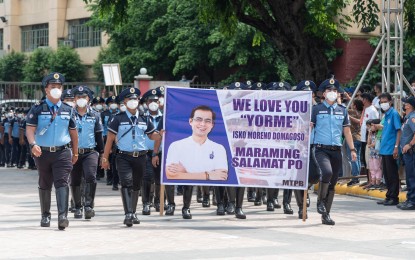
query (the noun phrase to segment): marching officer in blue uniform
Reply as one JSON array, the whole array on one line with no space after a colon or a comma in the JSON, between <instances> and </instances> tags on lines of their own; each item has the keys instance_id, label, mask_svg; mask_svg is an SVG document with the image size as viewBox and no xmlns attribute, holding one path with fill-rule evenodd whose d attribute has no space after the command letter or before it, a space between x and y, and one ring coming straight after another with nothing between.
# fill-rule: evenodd
<instances>
[{"instance_id":1,"label":"marching officer in blue uniform","mask_svg":"<svg viewBox=\"0 0 415 260\"><path fill-rule=\"evenodd\" d=\"M21 156L20 157L21 165L24 166L26 161L26 157L27 157L28 163L28 169L35 170L37 170L37 166L36 168L35 163L31 153L28 154L28 150L30 146L27 139L26 134L26 116L29 112L31 110L26 110L23 119L21 120L20 129L20 141L19 141L22 146Z\"/></svg>"},{"instance_id":2,"label":"marching officer in blue uniform","mask_svg":"<svg viewBox=\"0 0 415 260\"><path fill-rule=\"evenodd\" d=\"M96 170L97 170L99 154L103 154L103 149L104 147L102 133L102 125L100 115L90 107L88 105L92 97L93 93L87 86L78 86L73 89L76 105L75 114L79 140L78 143L78 152L79 156L77 161L74 165L71 174L71 188L75 207L74 218L83 218L81 198L81 180L83 175L85 179L85 200L84 205L85 215L85 219L90 219L95 216L94 207L94 201L96 190Z\"/></svg>"},{"instance_id":3,"label":"marching officer in blue uniform","mask_svg":"<svg viewBox=\"0 0 415 260\"><path fill-rule=\"evenodd\" d=\"M130 227L134 224L140 223L136 215L136 210L142 178L146 170L146 159L148 148L145 142L145 135L148 135L150 139L155 140L154 153L158 154L158 149L160 145L161 137L160 133L156 131L155 127L147 117L139 115L138 107L140 92L137 88L127 88L122 91L119 96L119 100L126 105L127 110L116 115L112 118L108 126L108 134L103 157L102 158L102 168L107 169L110 167L109 162L109 156L113 143L117 142L116 160L117 168L121 183L121 194L125 215L124 224Z\"/></svg>"},{"instance_id":4,"label":"marching officer in blue uniform","mask_svg":"<svg viewBox=\"0 0 415 260\"><path fill-rule=\"evenodd\" d=\"M69 175L78 158L78 138L75 115L73 108L61 101L62 90L65 79L62 74L55 72L44 77L42 84L45 89L46 94L46 98L38 104L33 106L26 118L26 132L28 141L38 169L39 177L39 193L42 217L41 222L41 227L49 227L51 217L50 210L52 185L55 186L57 208L58 210L58 229L63 230L70 224L67 218L68 208L69 190L68 183ZM72 152L69 146L72 145Z\"/></svg>"},{"instance_id":5,"label":"marching officer in blue uniform","mask_svg":"<svg viewBox=\"0 0 415 260\"><path fill-rule=\"evenodd\" d=\"M153 157L159 156L159 153L154 153L154 141L147 136L146 137L146 145L148 149L147 157L146 170L143 179L142 189L141 193L143 206L142 215L150 215L150 196L152 183L154 182L154 205L156 212L160 212L160 174L161 170L160 166L153 167L152 162ZM144 94L141 99L147 104L148 110L145 115L152 123L157 130L160 121L163 116L159 109L158 101L159 97L156 89L151 89Z\"/></svg>"},{"instance_id":6,"label":"marching officer in blue uniform","mask_svg":"<svg viewBox=\"0 0 415 260\"><path fill-rule=\"evenodd\" d=\"M105 99L104 99L100 97L97 97L93 98L91 103L93 110L97 112L101 119L101 113L104 112ZM96 180L100 180L100 178L105 176L105 172L100 166L98 161L97 166Z\"/></svg>"},{"instance_id":7,"label":"marching officer in blue uniform","mask_svg":"<svg viewBox=\"0 0 415 260\"><path fill-rule=\"evenodd\" d=\"M10 120L10 125L8 134L9 138L9 143L11 144L12 148L11 159L11 163L10 167L18 166L20 157L21 149L19 142L20 130L19 132L21 119L17 116L21 113L19 108L18 107L15 111L17 115L13 115L15 116Z\"/></svg>"},{"instance_id":8,"label":"marching officer in blue uniform","mask_svg":"<svg viewBox=\"0 0 415 260\"><path fill-rule=\"evenodd\" d=\"M356 160L356 151L353 144L348 113L345 107L337 104L338 91L341 91L339 82L332 78L326 80L319 85L319 89L323 94L325 100L321 103L313 107L311 117L311 125L314 129L314 135L313 142L315 149L315 157L321 171L321 175L318 192L317 207L318 214L322 214L322 224L329 225L334 225L335 221L330 218L330 210L333 202L335 191L335 186L337 182L339 174L342 168L342 155L341 151L343 134L351 152L352 160Z\"/></svg>"},{"instance_id":9,"label":"marching officer in blue uniform","mask_svg":"<svg viewBox=\"0 0 415 260\"><path fill-rule=\"evenodd\" d=\"M108 109L108 110L103 111L101 114L101 119L103 126L103 130L104 144L106 144L108 129L108 125L112 117L116 114L120 112L118 104L118 100L116 96L111 96L106 99L105 104L107 105ZM107 185L111 185L113 186L113 190L118 190L119 177L117 171L115 163L115 154L111 153L109 156L110 167L107 170ZM116 146L116 144L114 144L114 149Z\"/></svg>"},{"instance_id":10,"label":"marching officer in blue uniform","mask_svg":"<svg viewBox=\"0 0 415 260\"><path fill-rule=\"evenodd\" d=\"M75 107L74 97L73 90L71 89L67 89L62 92L61 101L72 107Z\"/></svg>"},{"instance_id":11,"label":"marching officer in blue uniform","mask_svg":"<svg viewBox=\"0 0 415 260\"><path fill-rule=\"evenodd\" d=\"M9 167L14 167L11 160L12 154L12 149L10 141L11 137L9 134L11 125L11 122L14 117L14 113L11 109L6 109L6 116L2 123L4 131L3 134L3 140L5 159L5 164Z\"/></svg>"}]
</instances>

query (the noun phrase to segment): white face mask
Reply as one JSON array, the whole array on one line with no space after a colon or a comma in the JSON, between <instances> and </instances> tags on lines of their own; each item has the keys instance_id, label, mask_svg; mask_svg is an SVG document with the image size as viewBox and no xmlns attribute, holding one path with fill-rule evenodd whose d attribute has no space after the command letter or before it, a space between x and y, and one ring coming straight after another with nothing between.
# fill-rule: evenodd
<instances>
[{"instance_id":1,"label":"white face mask","mask_svg":"<svg viewBox=\"0 0 415 260\"><path fill-rule=\"evenodd\" d=\"M99 104L95 106L96 110L100 110L99 111L103 109L103 106L100 104Z\"/></svg>"},{"instance_id":2,"label":"white face mask","mask_svg":"<svg viewBox=\"0 0 415 260\"><path fill-rule=\"evenodd\" d=\"M337 99L337 93L335 92L331 92L333 91L329 92L326 94L326 99L327 97L328 101L333 102Z\"/></svg>"},{"instance_id":3,"label":"white face mask","mask_svg":"<svg viewBox=\"0 0 415 260\"><path fill-rule=\"evenodd\" d=\"M125 105L120 105L120 110L121 112L125 112L127 108L126 107Z\"/></svg>"},{"instance_id":4,"label":"white face mask","mask_svg":"<svg viewBox=\"0 0 415 260\"><path fill-rule=\"evenodd\" d=\"M147 110L148 108L147 104L145 102L143 105L144 110Z\"/></svg>"},{"instance_id":5,"label":"white face mask","mask_svg":"<svg viewBox=\"0 0 415 260\"><path fill-rule=\"evenodd\" d=\"M81 98L76 101L77 106L83 108L87 105L88 101L84 98Z\"/></svg>"},{"instance_id":6,"label":"white face mask","mask_svg":"<svg viewBox=\"0 0 415 260\"><path fill-rule=\"evenodd\" d=\"M385 111L389 110L390 106L390 104L388 103L381 103L380 105L381 109Z\"/></svg>"},{"instance_id":7,"label":"white face mask","mask_svg":"<svg viewBox=\"0 0 415 260\"><path fill-rule=\"evenodd\" d=\"M164 104L164 99L165 98L161 97L160 96L159 101L160 106L163 106Z\"/></svg>"},{"instance_id":8,"label":"white face mask","mask_svg":"<svg viewBox=\"0 0 415 260\"><path fill-rule=\"evenodd\" d=\"M126 103L128 104L126 104L129 109L135 109L137 108L139 103L138 100L130 100Z\"/></svg>"},{"instance_id":9,"label":"white face mask","mask_svg":"<svg viewBox=\"0 0 415 260\"><path fill-rule=\"evenodd\" d=\"M114 110L118 108L118 105L114 103L113 103L111 104L110 105L110 109Z\"/></svg>"},{"instance_id":10,"label":"white face mask","mask_svg":"<svg viewBox=\"0 0 415 260\"><path fill-rule=\"evenodd\" d=\"M7 117L12 118L13 116L13 114L12 113L8 113L7 116Z\"/></svg>"},{"instance_id":11,"label":"white face mask","mask_svg":"<svg viewBox=\"0 0 415 260\"><path fill-rule=\"evenodd\" d=\"M155 102L151 102L148 106L149 110L155 112L153 111L157 111L159 107L159 105Z\"/></svg>"},{"instance_id":12,"label":"white face mask","mask_svg":"<svg viewBox=\"0 0 415 260\"><path fill-rule=\"evenodd\" d=\"M50 91L50 95L55 99L60 99L62 94L62 93L61 89L57 88L54 88Z\"/></svg>"},{"instance_id":13,"label":"white face mask","mask_svg":"<svg viewBox=\"0 0 415 260\"><path fill-rule=\"evenodd\" d=\"M70 106L72 107L76 107L75 106L74 102L70 101L66 101L65 103Z\"/></svg>"}]
</instances>

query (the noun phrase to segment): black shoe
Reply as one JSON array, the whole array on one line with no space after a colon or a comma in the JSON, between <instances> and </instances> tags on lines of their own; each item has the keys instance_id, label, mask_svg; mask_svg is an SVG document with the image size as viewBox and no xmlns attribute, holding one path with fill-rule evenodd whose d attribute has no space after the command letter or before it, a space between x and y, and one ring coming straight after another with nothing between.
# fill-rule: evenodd
<instances>
[{"instance_id":1,"label":"black shoe","mask_svg":"<svg viewBox=\"0 0 415 260\"><path fill-rule=\"evenodd\" d=\"M235 204L233 202L229 202L226 208L226 213L229 214L235 214Z\"/></svg>"},{"instance_id":2,"label":"black shoe","mask_svg":"<svg viewBox=\"0 0 415 260\"><path fill-rule=\"evenodd\" d=\"M9 164L8 163L7 168L12 168L16 166L13 164Z\"/></svg>"},{"instance_id":3,"label":"black shoe","mask_svg":"<svg viewBox=\"0 0 415 260\"><path fill-rule=\"evenodd\" d=\"M149 203L144 203L143 206L142 214L145 215L149 215L151 214L150 205Z\"/></svg>"},{"instance_id":4,"label":"black shoe","mask_svg":"<svg viewBox=\"0 0 415 260\"><path fill-rule=\"evenodd\" d=\"M261 206L262 204L262 200L260 196L259 198L255 198L254 203L255 206Z\"/></svg>"},{"instance_id":5,"label":"black shoe","mask_svg":"<svg viewBox=\"0 0 415 260\"><path fill-rule=\"evenodd\" d=\"M347 186L351 186L359 183L359 181L357 180L353 180L353 179L347 183Z\"/></svg>"},{"instance_id":6,"label":"black shoe","mask_svg":"<svg viewBox=\"0 0 415 260\"><path fill-rule=\"evenodd\" d=\"M96 179L97 181L101 179L99 175L96 175Z\"/></svg>"},{"instance_id":7,"label":"black shoe","mask_svg":"<svg viewBox=\"0 0 415 260\"><path fill-rule=\"evenodd\" d=\"M182 215L183 219L192 219L192 216L190 212L190 209L186 208L183 208L182 211Z\"/></svg>"},{"instance_id":8,"label":"black shoe","mask_svg":"<svg viewBox=\"0 0 415 260\"><path fill-rule=\"evenodd\" d=\"M86 206L84 207L85 215L85 219L90 219L95 216L95 212L94 209L88 206Z\"/></svg>"},{"instance_id":9,"label":"black shoe","mask_svg":"<svg viewBox=\"0 0 415 260\"><path fill-rule=\"evenodd\" d=\"M75 219L79 219L83 217L83 212L82 207L80 208L75 208L74 217Z\"/></svg>"},{"instance_id":10,"label":"black shoe","mask_svg":"<svg viewBox=\"0 0 415 260\"><path fill-rule=\"evenodd\" d=\"M155 210L156 212L160 212L160 203L159 202L155 202L154 205Z\"/></svg>"},{"instance_id":11,"label":"black shoe","mask_svg":"<svg viewBox=\"0 0 415 260\"><path fill-rule=\"evenodd\" d=\"M217 210L216 214L219 215L225 215L225 209L223 204L218 204L217 206Z\"/></svg>"},{"instance_id":12,"label":"black shoe","mask_svg":"<svg viewBox=\"0 0 415 260\"><path fill-rule=\"evenodd\" d=\"M388 201L383 203L384 206L392 206L400 204L399 203L399 201L397 200L390 200Z\"/></svg>"},{"instance_id":13,"label":"black shoe","mask_svg":"<svg viewBox=\"0 0 415 260\"><path fill-rule=\"evenodd\" d=\"M202 203L203 201L202 197L201 196L197 196L197 203ZM178 195L179 195L179 194L178 193Z\"/></svg>"},{"instance_id":14,"label":"black shoe","mask_svg":"<svg viewBox=\"0 0 415 260\"><path fill-rule=\"evenodd\" d=\"M118 185L117 186L113 186L112 189L114 191L118 191L119 190Z\"/></svg>"},{"instance_id":15,"label":"black shoe","mask_svg":"<svg viewBox=\"0 0 415 260\"><path fill-rule=\"evenodd\" d=\"M203 198L202 206L205 207L210 207L210 199L208 198L204 199Z\"/></svg>"},{"instance_id":16,"label":"black shoe","mask_svg":"<svg viewBox=\"0 0 415 260\"><path fill-rule=\"evenodd\" d=\"M174 215L175 207L175 205L168 205L168 207L165 213L165 215L172 216Z\"/></svg>"},{"instance_id":17,"label":"black shoe","mask_svg":"<svg viewBox=\"0 0 415 260\"><path fill-rule=\"evenodd\" d=\"M135 213L133 213L133 224L140 224L140 221Z\"/></svg>"},{"instance_id":18,"label":"black shoe","mask_svg":"<svg viewBox=\"0 0 415 260\"><path fill-rule=\"evenodd\" d=\"M415 210L415 204L411 202L407 201L408 202L404 203L399 207L398 208L402 210Z\"/></svg>"},{"instance_id":19,"label":"black shoe","mask_svg":"<svg viewBox=\"0 0 415 260\"><path fill-rule=\"evenodd\" d=\"M247 194L247 198L248 202L255 202L256 193L254 192L248 192Z\"/></svg>"},{"instance_id":20,"label":"black shoe","mask_svg":"<svg viewBox=\"0 0 415 260\"><path fill-rule=\"evenodd\" d=\"M37 170L37 167L35 166L30 167L31 170Z\"/></svg>"},{"instance_id":21,"label":"black shoe","mask_svg":"<svg viewBox=\"0 0 415 260\"><path fill-rule=\"evenodd\" d=\"M317 204L317 211L319 214L323 214L326 213L326 209L323 201L318 201Z\"/></svg>"},{"instance_id":22,"label":"black shoe","mask_svg":"<svg viewBox=\"0 0 415 260\"><path fill-rule=\"evenodd\" d=\"M303 219L303 210L301 209L299 209L298 213L298 217L299 219ZM307 219L308 218L307 213L305 217Z\"/></svg>"},{"instance_id":23,"label":"black shoe","mask_svg":"<svg viewBox=\"0 0 415 260\"><path fill-rule=\"evenodd\" d=\"M267 198L265 194L263 195L262 195L261 199L262 197L262 203L265 204L267 203Z\"/></svg>"},{"instance_id":24,"label":"black shoe","mask_svg":"<svg viewBox=\"0 0 415 260\"><path fill-rule=\"evenodd\" d=\"M270 202L267 202L267 209L265 210L270 211L274 211L274 203L272 201L268 201Z\"/></svg>"},{"instance_id":25,"label":"black shoe","mask_svg":"<svg viewBox=\"0 0 415 260\"><path fill-rule=\"evenodd\" d=\"M18 165L17 167L18 169L22 169L23 167L23 165Z\"/></svg>"},{"instance_id":26,"label":"black shoe","mask_svg":"<svg viewBox=\"0 0 415 260\"><path fill-rule=\"evenodd\" d=\"M278 199L274 198L273 200L274 208L279 209L281 208L281 206L278 201Z\"/></svg>"},{"instance_id":27,"label":"black shoe","mask_svg":"<svg viewBox=\"0 0 415 260\"><path fill-rule=\"evenodd\" d=\"M243 209L239 207L235 209L235 214L236 218L241 219L246 219L246 215L245 214L242 210Z\"/></svg>"},{"instance_id":28,"label":"black shoe","mask_svg":"<svg viewBox=\"0 0 415 260\"><path fill-rule=\"evenodd\" d=\"M389 202L389 199L385 199L385 200L375 202L379 205L383 205L385 203Z\"/></svg>"},{"instance_id":29,"label":"black shoe","mask_svg":"<svg viewBox=\"0 0 415 260\"><path fill-rule=\"evenodd\" d=\"M105 185L109 186L113 184L113 182L109 180L107 180L107 184Z\"/></svg>"},{"instance_id":30,"label":"black shoe","mask_svg":"<svg viewBox=\"0 0 415 260\"><path fill-rule=\"evenodd\" d=\"M134 218L133 213L127 213L126 215L125 213L125 218L123 223L128 227L131 227L133 224Z\"/></svg>"},{"instance_id":31,"label":"black shoe","mask_svg":"<svg viewBox=\"0 0 415 260\"><path fill-rule=\"evenodd\" d=\"M283 204L284 215L285 214L293 214L293 211L289 203L287 203Z\"/></svg>"},{"instance_id":32,"label":"black shoe","mask_svg":"<svg viewBox=\"0 0 415 260\"><path fill-rule=\"evenodd\" d=\"M335 221L331 219L330 215L328 214L330 213L324 213L321 218L322 220L322 224L329 225L335 225Z\"/></svg>"}]
</instances>

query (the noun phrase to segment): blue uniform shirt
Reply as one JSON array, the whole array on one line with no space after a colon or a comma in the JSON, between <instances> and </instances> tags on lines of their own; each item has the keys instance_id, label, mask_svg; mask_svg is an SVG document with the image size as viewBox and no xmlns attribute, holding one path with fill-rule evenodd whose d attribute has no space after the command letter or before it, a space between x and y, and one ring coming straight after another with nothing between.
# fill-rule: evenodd
<instances>
[{"instance_id":1,"label":"blue uniform shirt","mask_svg":"<svg viewBox=\"0 0 415 260\"><path fill-rule=\"evenodd\" d=\"M95 137L95 133L103 131L100 117L99 113L87 107L87 112L82 116L78 114L77 110L75 110L76 121L77 125L78 133L78 148L95 148L96 144Z\"/></svg>"},{"instance_id":2,"label":"blue uniform shirt","mask_svg":"<svg viewBox=\"0 0 415 260\"><path fill-rule=\"evenodd\" d=\"M17 138L19 138L19 128L20 122L18 118L13 118L10 122L10 127L12 128L11 133L12 137Z\"/></svg>"},{"instance_id":3,"label":"blue uniform shirt","mask_svg":"<svg viewBox=\"0 0 415 260\"><path fill-rule=\"evenodd\" d=\"M108 124L113 116L119 112L119 110L118 109L113 112L111 111L113 110L109 109L105 111L104 110L101 114L101 118L103 127L103 136L107 136L108 130Z\"/></svg>"},{"instance_id":4,"label":"blue uniform shirt","mask_svg":"<svg viewBox=\"0 0 415 260\"><path fill-rule=\"evenodd\" d=\"M147 115L148 119L152 122L155 128L158 129L158 126L161 119L163 115L160 111L159 111L157 115L153 116L151 115ZM154 141L152 140L146 135L146 144L149 150L153 150L154 148Z\"/></svg>"},{"instance_id":5,"label":"blue uniform shirt","mask_svg":"<svg viewBox=\"0 0 415 260\"><path fill-rule=\"evenodd\" d=\"M67 144L71 141L69 133L69 129L76 129L76 125L75 114L72 107L60 101L56 105L58 108L54 115L52 108L54 104L47 99L46 99L39 104L32 107L26 118L26 124L29 126L36 126L35 137L35 142L40 146L50 147L55 146L62 146Z\"/></svg>"},{"instance_id":6,"label":"blue uniform shirt","mask_svg":"<svg viewBox=\"0 0 415 260\"><path fill-rule=\"evenodd\" d=\"M317 105L313 106L312 110L311 121L314 125L314 136L312 141L311 139L311 143L316 144L328 145L333 146L342 146L342 140L343 128L350 125L348 114L346 108L342 106L335 103L331 106L325 101Z\"/></svg>"},{"instance_id":7,"label":"blue uniform shirt","mask_svg":"<svg viewBox=\"0 0 415 260\"><path fill-rule=\"evenodd\" d=\"M4 133L8 135L10 126L10 120L9 118L5 118L3 122L4 129Z\"/></svg>"},{"instance_id":8,"label":"blue uniform shirt","mask_svg":"<svg viewBox=\"0 0 415 260\"><path fill-rule=\"evenodd\" d=\"M154 125L145 117L139 115L138 110L135 116L136 118L134 122L131 119L132 114L128 111L117 113L111 120L108 126L108 130L116 135L117 145L119 150L127 152L141 151L148 150L145 140L145 135L150 134L155 131Z\"/></svg>"},{"instance_id":9,"label":"blue uniform shirt","mask_svg":"<svg viewBox=\"0 0 415 260\"><path fill-rule=\"evenodd\" d=\"M402 126L402 132L401 136L400 143L401 148L403 148L405 145L410 143L410 142L413 138L415 130L415 111L412 111L411 113L406 116L404 120L404 124Z\"/></svg>"},{"instance_id":10,"label":"blue uniform shirt","mask_svg":"<svg viewBox=\"0 0 415 260\"><path fill-rule=\"evenodd\" d=\"M24 133L25 138L26 136L26 122L25 118L23 118L20 123L20 129L22 129Z\"/></svg>"},{"instance_id":11,"label":"blue uniform shirt","mask_svg":"<svg viewBox=\"0 0 415 260\"><path fill-rule=\"evenodd\" d=\"M380 149L379 155L393 155L393 153L394 147L396 143L397 131L400 130L401 126L401 122L399 113L393 108L391 108L385 113L384 120Z\"/></svg>"}]
</instances>

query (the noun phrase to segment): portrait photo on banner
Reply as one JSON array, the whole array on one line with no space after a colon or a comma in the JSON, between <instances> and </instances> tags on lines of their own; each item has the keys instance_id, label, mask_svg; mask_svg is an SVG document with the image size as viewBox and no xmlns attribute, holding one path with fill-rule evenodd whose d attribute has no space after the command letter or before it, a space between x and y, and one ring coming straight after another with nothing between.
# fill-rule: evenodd
<instances>
[{"instance_id":1,"label":"portrait photo on banner","mask_svg":"<svg viewBox=\"0 0 415 260\"><path fill-rule=\"evenodd\" d=\"M292 92L286 91L222 90L167 87L165 97L165 134L163 143L162 184L206 185L213 186L243 186L293 188L302 189L307 186L309 146L310 136L311 94L303 91Z\"/></svg>"}]
</instances>

